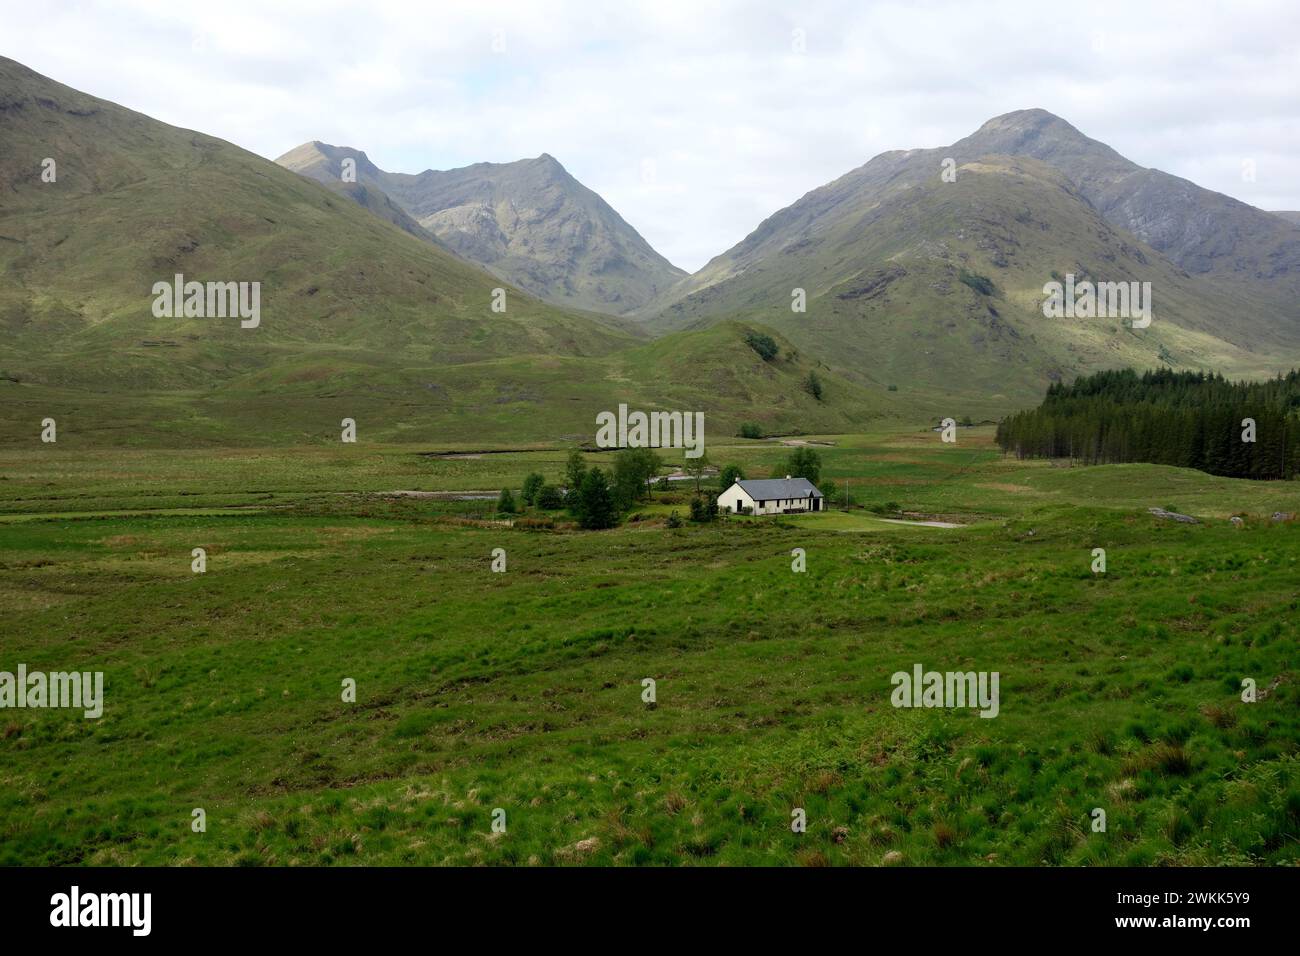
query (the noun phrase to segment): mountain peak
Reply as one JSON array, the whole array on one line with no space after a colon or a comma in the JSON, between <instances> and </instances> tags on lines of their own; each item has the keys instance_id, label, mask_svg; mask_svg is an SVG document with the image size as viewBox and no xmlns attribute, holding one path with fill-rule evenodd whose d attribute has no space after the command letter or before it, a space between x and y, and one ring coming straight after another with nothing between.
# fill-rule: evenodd
<instances>
[{"instance_id":1,"label":"mountain peak","mask_svg":"<svg viewBox=\"0 0 1300 956\"><path fill-rule=\"evenodd\" d=\"M311 141L278 158L278 164L338 189L340 167L347 158L355 159L357 179L345 192L353 199L410 233L435 241L468 260L487 267L531 294L558 304L619 314L639 307L686 275L659 254L597 194L580 183L549 152L502 163L484 162L449 170L427 169L418 174L390 173L376 167L361 150Z\"/></svg>"},{"instance_id":2,"label":"mountain peak","mask_svg":"<svg viewBox=\"0 0 1300 956\"><path fill-rule=\"evenodd\" d=\"M994 117L985 122L984 126L1016 127L1035 126L1052 122L1067 123L1060 117L1042 108L1035 107L1011 111Z\"/></svg>"},{"instance_id":3,"label":"mountain peak","mask_svg":"<svg viewBox=\"0 0 1300 956\"><path fill-rule=\"evenodd\" d=\"M1040 160L1061 169L1087 191L1115 181L1136 171L1139 167L1102 142L1091 139L1067 121L1041 108L1031 108L1002 114L987 121L974 133L952 145L953 154L969 160L995 154L1028 157Z\"/></svg>"},{"instance_id":4,"label":"mountain peak","mask_svg":"<svg viewBox=\"0 0 1300 956\"><path fill-rule=\"evenodd\" d=\"M285 153L275 161L280 165L316 179L336 179L340 177L342 161L349 158L355 162L358 172L370 175L377 173L378 169L369 159L364 151L345 146L337 146L317 140L312 140Z\"/></svg>"},{"instance_id":5,"label":"mountain peak","mask_svg":"<svg viewBox=\"0 0 1300 956\"><path fill-rule=\"evenodd\" d=\"M561 163L548 153L543 152L536 158L522 161L525 167L535 171L536 173L553 180L559 180L570 178L568 173Z\"/></svg>"},{"instance_id":6,"label":"mountain peak","mask_svg":"<svg viewBox=\"0 0 1300 956\"><path fill-rule=\"evenodd\" d=\"M1066 120L1042 108L1030 108L1010 112L988 119L968 140L977 140L983 137L998 137L1017 136L1024 140L1039 138L1051 140L1089 140L1081 132Z\"/></svg>"}]
</instances>

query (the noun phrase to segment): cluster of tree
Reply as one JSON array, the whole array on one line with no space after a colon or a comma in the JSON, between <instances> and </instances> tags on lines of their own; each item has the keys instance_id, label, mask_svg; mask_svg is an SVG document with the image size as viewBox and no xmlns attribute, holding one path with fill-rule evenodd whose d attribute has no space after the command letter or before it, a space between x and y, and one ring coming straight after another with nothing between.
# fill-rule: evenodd
<instances>
[{"instance_id":1,"label":"cluster of tree","mask_svg":"<svg viewBox=\"0 0 1300 956\"><path fill-rule=\"evenodd\" d=\"M828 479L823 482L821 473L822 463L820 456L814 449L806 446L801 446L793 449L787 458L777 464L771 472L771 477L780 478L787 476L805 478L820 489L828 499L835 493L836 487L833 481ZM718 482L720 490L724 491L737 481L745 478L743 471L738 465L727 465L721 469Z\"/></svg>"},{"instance_id":2,"label":"cluster of tree","mask_svg":"<svg viewBox=\"0 0 1300 956\"><path fill-rule=\"evenodd\" d=\"M822 465L820 456L814 449L804 446L794 449L785 461L778 464L772 473L772 477L783 477L787 475L804 478L819 488L828 504L838 496L838 488L835 482L829 478L823 479L821 471Z\"/></svg>"},{"instance_id":3,"label":"cluster of tree","mask_svg":"<svg viewBox=\"0 0 1300 956\"><path fill-rule=\"evenodd\" d=\"M565 501L564 491L559 487L553 484L547 484L543 475L533 472L526 477L521 494L522 499L526 505L545 510L555 510L564 507Z\"/></svg>"},{"instance_id":4,"label":"cluster of tree","mask_svg":"<svg viewBox=\"0 0 1300 956\"><path fill-rule=\"evenodd\" d=\"M710 497L694 496L690 504L690 517L693 522L705 523L717 520L719 513L716 497Z\"/></svg>"},{"instance_id":5,"label":"cluster of tree","mask_svg":"<svg viewBox=\"0 0 1300 956\"><path fill-rule=\"evenodd\" d=\"M598 467L588 469L580 451L572 449L566 464L566 477L569 489L566 501L570 512L582 528L592 530L614 527L618 522L620 513L634 501L649 493L649 480L656 472L660 463L657 455L647 449L625 449L616 455L612 473L608 473Z\"/></svg>"},{"instance_id":6,"label":"cluster of tree","mask_svg":"<svg viewBox=\"0 0 1300 956\"><path fill-rule=\"evenodd\" d=\"M520 498L524 506L537 508L543 510L557 510L565 507L566 495L560 487L546 483L543 475L535 472L529 474L525 479L520 494ZM505 514L518 514L521 510L511 489L502 489L497 504L497 512Z\"/></svg>"},{"instance_id":7,"label":"cluster of tree","mask_svg":"<svg viewBox=\"0 0 1300 956\"><path fill-rule=\"evenodd\" d=\"M663 463L659 455L649 448L627 448L616 453L612 471L612 481L619 510L627 510L650 497L657 474Z\"/></svg>"},{"instance_id":8,"label":"cluster of tree","mask_svg":"<svg viewBox=\"0 0 1300 956\"><path fill-rule=\"evenodd\" d=\"M1053 383L1040 407L1004 418L997 429L997 440L1004 453L1014 451L1017 457L1066 457L1088 463L1145 462L1195 468L1215 475L1259 479L1292 478L1300 468L1300 371L1259 383L1231 382L1216 374L1181 372L1165 369L1140 374L1130 369L1095 373L1067 385Z\"/></svg>"},{"instance_id":9,"label":"cluster of tree","mask_svg":"<svg viewBox=\"0 0 1300 956\"><path fill-rule=\"evenodd\" d=\"M695 494L690 503L690 519L695 522L704 523L716 521L720 515L716 495L701 487L704 468L707 467L707 456L702 456L702 462L699 467L688 464L688 471L696 480ZM737 481L744 479L744 473L738 465L731 464L723 467L719 472L718 487L720 492L725 491ZM670 528L679 526L670 524Z\"/></svg>"},{"instance_id":10,"label":"cluster of tree","mask_svg":"<svg viewBox=\"0 0 1300 956\"><path fill-rule=\"evenodd\" d=\"M607 472L598 467L588 468L581 452L573 448L566 462L565 472L566 490L547 483L541 473L531 473L526 477L520 496L524 505L545 510L568 509L582 528L597 529L613 527L618 521L620 513L649 497L654 478L662 464L660 457L649 449L624 449L615 456L612 470ZM511 491L507 489L501 493L497 508L500 513L513 514L519 511Z\"/></svg>"}]
</instances>

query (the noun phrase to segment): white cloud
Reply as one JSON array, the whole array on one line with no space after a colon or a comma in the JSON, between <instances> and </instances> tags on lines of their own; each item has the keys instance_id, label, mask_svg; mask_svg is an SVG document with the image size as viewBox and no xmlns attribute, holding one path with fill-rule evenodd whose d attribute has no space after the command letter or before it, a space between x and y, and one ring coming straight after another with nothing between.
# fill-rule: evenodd
<instances>
[{"instance_id":1,"label":"white cloud","mask_svg":"<svg viewBox=\"0 0 1300 956\"><path fill-rule=\"evenodd\" d=\"M1300 188L1290 167L1300 141L1300 6L1286 0L1189 7L1186 3L1100 2L1065 18L1039 3L684 2L456 3L227 0L219 5L128 0L111 4L47 1L8 9L0 52L69 85L175 124L215 134L270 158L310 138L364 148L382 168L410 172L550 153L605 198L663 254L692 270L743 237L769 214L886 149L946 145L1003 111L1033 106L1049 109L1142 165L1157 167L1265 208L1300 209ZM1256 180L1242 180L1245 159L1255 160ZM806 38L806 53L795 49L796 29Z\"/></svg>"}]
</instances>

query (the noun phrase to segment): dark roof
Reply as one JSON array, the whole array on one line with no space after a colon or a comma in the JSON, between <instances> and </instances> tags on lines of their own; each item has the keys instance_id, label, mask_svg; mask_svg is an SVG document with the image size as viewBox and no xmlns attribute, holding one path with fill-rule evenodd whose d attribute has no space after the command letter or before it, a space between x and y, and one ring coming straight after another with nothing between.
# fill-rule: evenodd
<instances>
[{"instance_id":1,"label":"dark roof","mask_svg":"<svg viewBox=\"0 0 1300 956\"><path fill-rule=\"evenodd\" d=\"M742 480L738 482L742 489L755 500L794 499L813 497L825 497L811 482L803 478L782 479Z\"/></svg>"}]
</instances>

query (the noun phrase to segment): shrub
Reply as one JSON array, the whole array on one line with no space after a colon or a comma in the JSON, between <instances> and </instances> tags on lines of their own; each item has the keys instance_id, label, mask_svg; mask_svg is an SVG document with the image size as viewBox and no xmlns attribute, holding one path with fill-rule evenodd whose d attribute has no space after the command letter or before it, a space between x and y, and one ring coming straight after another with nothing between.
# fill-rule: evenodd
<instances>
[{"instance_id":1,"label":"shrub","mask_svg":"<svg viewBox=\"0 0 1300 956\"><path fill-rule=\"evenodd\" d=\"M672 510L666 520L666 527L671 528L680 528L683 523L676 510Z\"/></svg>"},{"instance_id":2,"label":"shrub","mask_svg":"<svg viewBox=\"0 0 1300 956\"><path fill-rule=\"evenodd\" d=\"M814 371L810 371L802 386L806 392L807 392L818 401L821 401L823 397L823 388L819 378Z\"/></svg>"},{"instance_id":3,"label":"shrub","mask_svg":"<svg viewBox=\"0 0 1300 956\"><path fill-rule=\"evenodd\" d=\"M996 292L996 287L991 279L981 275L968 272L963 269L959 274L959 280L978 293L985 296L993 296Z\"/></svg>"},{"instance_id":4,"label":"shrub","mask_svg":"<svg viewBox=\"0 0 1300 956\"><path fill-rule=\"evenodd\" d=\"M763 431L759 425L755 423L743 423L740 428L739 437L753 439L760 439L764 437Z\"/></svg>"},{"instance_id":5,"label":"shrub","mask_svg":"<svg viewBox=\"0 0 1300 956\"><path fill-rule=\"evenodd\" d=\"M555 510L564 507L565 497L558 486L548 484L541 487L537 492L536 501L537 507L544 510Z\"/></svg>"},{"instance_id":6,"label":"shrub","mask_svg":"<svg viewBox=\"0 0 1300 956\"><path fill-rule=\"evenodd\" d=\"M717 520L718 514L718 506L716 500L699 497L691 498L690 507L690 517L692 521L703 523Z\"/></svg>"},{"instance_id":7,"label":"shrub","mask_svg":"<svg viewBox=\"0 0 1300 956\"><path fill-rule=\"evenodd\" d=\"M778 353L778 345L771 336L751 331L745 335L745 342L765 361L771 361Z\"/></svg>"},{"instance_id":8,"label":"shrub","mask_svg":"<svg viewBox=\"0 0 1300 956\"><path fill-rule=\"evenodd\" d=\"M497 509L498 513L509 514L515 514L518 510L514 497L509 489L503 489L500 494L497 504Z\"/></svg>"}]
</instances>

